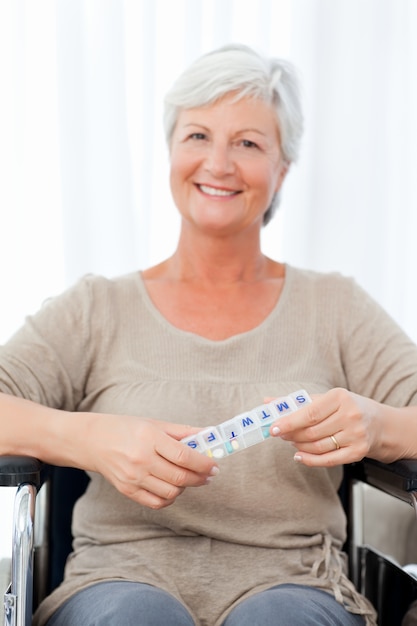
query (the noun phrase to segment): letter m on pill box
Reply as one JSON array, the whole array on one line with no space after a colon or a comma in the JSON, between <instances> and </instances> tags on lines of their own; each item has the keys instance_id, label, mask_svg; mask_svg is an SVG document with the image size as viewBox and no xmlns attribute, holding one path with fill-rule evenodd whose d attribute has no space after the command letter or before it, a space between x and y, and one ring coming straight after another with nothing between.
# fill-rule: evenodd
<instances>
[{"instance_id":1,"label":"letter m on pill box","mask_svg":"<svg viewBox=\"0 0 417 626\"><path fill-rule=\"evenodd\" d=\"M306 404L311 402L311 398L305 390L300 390L286 396L280 397L269 403L261 405L247 412L238 415L217 426L204 429L197 434L183 439L182 442L194 449L210 457L219 459L261 442L270 436L269 429L272 423L278 418L298 410Z\"/></svg>"}]
</instances>

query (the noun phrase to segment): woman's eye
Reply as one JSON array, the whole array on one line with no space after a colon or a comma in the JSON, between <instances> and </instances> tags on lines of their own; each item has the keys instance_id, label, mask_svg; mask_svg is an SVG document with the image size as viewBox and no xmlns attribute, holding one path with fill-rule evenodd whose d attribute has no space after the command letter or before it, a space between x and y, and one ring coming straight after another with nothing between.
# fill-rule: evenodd
<instances>
[{"instance_id":1,"label":"woman's eye","mask_svg":"<svg viewBox=\"0 0 417 626\"><path fill-rule=\"evenodd\" d=\"M191 139L199 140L203 140L206 139L206 135L204 133L198 132L194 132L196 133L192 133L189 137Z\"/></svg>"},{"instance_id":2,"label":"woman's eye","mask_svg":"<svg viewBox=\"0 0 417 626\"><path fill-rule=\"evenodd\" d=\"M256 143L252 141L245 139L243 140L242 141L242 145L243 147L252 148L256 148L258 147Z\"/></svg>"}]
</instances>

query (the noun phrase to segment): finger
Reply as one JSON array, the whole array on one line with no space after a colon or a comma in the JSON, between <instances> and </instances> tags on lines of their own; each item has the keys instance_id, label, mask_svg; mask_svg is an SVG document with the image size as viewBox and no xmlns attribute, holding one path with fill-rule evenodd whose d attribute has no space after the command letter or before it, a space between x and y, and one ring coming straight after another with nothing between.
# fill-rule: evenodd
<instances>
[{"instance_id":1,"label":"finger","mask_svg":"<svg viewBox=\"0 0 417 626\"><path fill-rule=\"evenodd\" d=\"M328 446L329 438L336 433L339 432L339 427L337 415L335 415L316 425L303 428L287 434L279 433L280 438L286 441L290 441L296 445L313 444L324 442L320 445ZM270 431L273 436L277 436L273 426ZM328 444L323 444L326 440ZM332 447L336 447L334 443Z\"/></svg>"},{"instance_id":2,"label":"finger","mask_svg":"<svg viewBox=\"0 0 417 626\"><path fill-rule=\"evenodd\" d=\"M141 488L142 488L160 498L169 502L173 502L176 498L182 494L185 488L173 484L153 475L148 475L141 483Z\"/></svg>"},{"instance_id":3,"label":"finger","mask_svg":"<svg viewBox=\"0 0 417 626\"><path fill-rule=\"evenodd\" d=\"M134 501L142 505L155 510L161 509L166 507L174 503L176 498L170 499L165 498L143 488L138 488L125 493L125 495Z\"/></svg>"},{"instance_id":4,"label":"finger","mask_svg":"<svg viewBox=\"0 0 417 626\"><path fill-rule=\"evenodd\" d=\"M282 417L271 425L270 431L272 436L279 436L286 440L290 439L306 441L313 441L323 438L329 434L329 428L333 428L337 430L336 425L336 414L340 406L336 394L328 393L314 398L312 402L294 412Z\"/></svg>"},{"instance_id":5,"label":"finger","mask_svg":"<svg viewBox=\"0 0 417 626\"><path fill-rule=\"evenodd\" d=\"M361 461L366 455L366 446L359 442L349 445L341 445L338 449L334 447L331 451L320 454L310 452L303 447L297 450L294 456L294 460L312 467L330 467L336 465L343 465L349 463L353 463L357 461ZM338 436L340 439L344 433Z\"/></svg>"},{"instance_id":6,"label":"finger","mask_svg":"<svg viewBox=\"0 0 417 626\"><path fill-rule=\"evenodd\" d=\"M272 436L279 436L285 440L308 441L317 440L320 436L318 426L327 418L329 418L329 414L324 413L320 408L311 404L293 413L280 418L271 425L270 432Z\"/></svg>"},{"instance_id":7,"label":"finger","mask_svg":"<svg viewBox=\"0 0 417 626\"><path fill-rule=\"evenodd\" d=\"M175 424L168 422L158 422L159 426L162 425L164 432L171 436L173 438L179 441L186 437L200 432L203 429L201 428L189 425L179 424Z\"/></svg>"},{"instance_id":8,"label":"finger","mask_svg":"<svg viewBox=\"0 0 417 626\"><path fill-rule=\"evenodd\" d=\"M171 470L176 469L182 469L185 473L186 485L191 484L199 484L202 475L206 477L215 475L219 471L216 463L209 457L194 450L185 444L177 441L168 436L159 439L156 445L155 450L159 456L165 459L171 463ZM192 483L188 483L191 479Z\"/></svg>"},{"instance_id":9,"label":"finger","mask_svg":"<svg viewBox=\"0 0 417 626\"><path fill-rule=\"evenodd\" d=\"M209 474L196 472L172 463L165 458L161 457L158 457L151 466L150 469L150 475L166 484L176 488L195 487L204 485L210 482L211 477L215 475L217 469L211 470ZM170 497L166 493L162 493L166 497Z\"/></svg>"},{"instance_id":10,"label":"finger","mask_svg":"<svg viewBox=\"0 0 417 626\"><path fill-rule=\"evenodd\" d=\"M319 455L307 453L308 452L297 451L294 456L294 460L307 466L312 467L330 467L350 463L356 460L361 460L358 458L352 458L352 455L349 453L347 447L342 450L334 450L334 451Z\"/></svg>"},{"instance_id":11,"label":"finger","mask_svg":"<svg viewBox=\"0 0 417 626\"><path fill-rule=\"evenodd\" d=\"M345 447L344 438L344 433L341 431L333 435L329 435L323 438L313 441L308 441L304 442L296 441L292 442L293 446L297 448L298 451L317 455L326 454L333 451L339 450L343 447Z\"/></svg>"}]
</instances>

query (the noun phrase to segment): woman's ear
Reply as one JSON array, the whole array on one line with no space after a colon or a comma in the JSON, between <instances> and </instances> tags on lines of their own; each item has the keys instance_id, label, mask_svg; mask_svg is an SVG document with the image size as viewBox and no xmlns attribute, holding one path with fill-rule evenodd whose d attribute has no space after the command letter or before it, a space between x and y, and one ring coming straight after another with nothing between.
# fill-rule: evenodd
<instances>
[{"instance_id":1,"label":"woman's ear","mask_svg":"<svg viewBox=\"0 0 417 626\"><path fill-rule=\"evenodd\" d=\"M283 160L280 167L280 170L275 190L276 194L280 189L285 178L289 170L290 166L290 162Z\"/></svg>"}]
</instances>

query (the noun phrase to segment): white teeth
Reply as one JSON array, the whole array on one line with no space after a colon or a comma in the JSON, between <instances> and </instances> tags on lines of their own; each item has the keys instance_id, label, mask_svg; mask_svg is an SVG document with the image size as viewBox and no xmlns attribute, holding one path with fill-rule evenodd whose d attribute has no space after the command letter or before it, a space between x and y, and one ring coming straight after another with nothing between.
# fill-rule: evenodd
<instances>
[{"instance_id":1,"label":"white teeth","mask_svg":"<svg viewBox=\"0 0 417 626\"><path fill-rule=\"evenodd\" d=\"M216 196L231 196L237 193L238 192L219 189L204 185L199 185L199 188L205 193L209 195Z\"/></svg>"}]
</instances>

